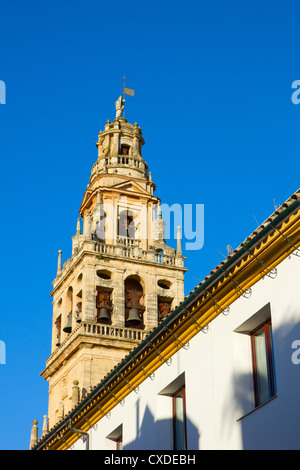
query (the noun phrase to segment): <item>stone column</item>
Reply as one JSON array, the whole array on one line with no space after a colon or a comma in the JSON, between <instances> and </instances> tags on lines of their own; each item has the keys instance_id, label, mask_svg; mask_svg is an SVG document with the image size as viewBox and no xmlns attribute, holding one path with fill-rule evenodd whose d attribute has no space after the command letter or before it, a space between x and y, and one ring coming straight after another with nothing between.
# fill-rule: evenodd
<instances>
[{"instance_id":1,"label":"stone column","mask_svg":"<svg viewBox=\"0 0 300 470\"><path fill-rule=\"evenodd\" d=\"M86 219L86 226L85 239L87 240L91 240L91 211L89 211Z\"/></svg>"},{"instance_id":2,"label":"stone column","mask_svg":"<svg viewBox=\"0 0 300 470\"><path fill-rule=\"evenodd\" d=\"M114 155L118 155L119 154L120 146L120 136L119 132L121 131L115 131L113 137L113 153ZM119 124L117 121L115 124L115 128L119 129Z\"/></svg>"},{"instance_id":3,"label":"stone column","mask_svg":"<svg viewBox=\"0 0 300 470\"><path fill-rule=\"evenodd\" d=\"M83 294L82 301L83 307L81 316L83 321L95 322L96 296L96 280L95 265L91 263L90 264L86 264L82 284L82 296Z\"/></svg>"},{"instance_id":4,"label":"stone column","mask_svg":"<svg viewBox=\"0 0 300 470\"><path fill-rule=\"evenodd\" d=\"M79 402L79 392L80 392L79 388L79 384L78 380L74 380L73 382L72 393L72 407L76 407Z\"/></svg>"},{"instance_id":5,"label":"stone column","mask_svg":"<svg viewBox=\"0 0 300 470\"><path fill-rule=\"evenodd\" d=\"M148 330L153 328L157 326L158 322L158 311L157 294L157 290L156 277L154 273L148 273L148 275L144 277L144 280L146 285L145 289L146 293L146 310L144 314L144 321L145 325Z\"/></svg>"},{"instance_id":6,"label":"stone column","mask_svg":"<svg viewBox=\"0 0 300 470\"><path fill-rule=\"evenodd\" d=\"M125 303L124 280L124 269L116 269L115 275L115 279L113 293L113 309L112 316L113 326L124 327L125 325Z\"/></svg>"},{"instance_id":7,"label":"stone column","mask_svg":"<svg viewBox=\"0 0 300 470\"><path fill-rule=\"evenodd\" d=\"M59 401L58 408L57 418L57 422L63 418L64 414L64 406L62 401Z\"/></svg>"},{"instance_id":8,"label":"stone column","mask_svg":"<svg viewBox=\"0 0 300 470\"><path fill-rule=\"evenodd\" d=\"M137 136L136 134L133 138L133 156L139 156L139 141Z\"/></svg>"}]
</instances>

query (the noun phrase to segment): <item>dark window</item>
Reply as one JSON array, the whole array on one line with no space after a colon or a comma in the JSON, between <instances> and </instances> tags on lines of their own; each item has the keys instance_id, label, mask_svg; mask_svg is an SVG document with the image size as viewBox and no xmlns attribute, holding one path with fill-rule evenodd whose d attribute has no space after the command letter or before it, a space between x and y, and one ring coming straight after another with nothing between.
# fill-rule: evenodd
<instances>
[{"instance_id":1,"label":"dark window","mask_svg":"<svg viewBox=\"0 0 300 470\"><path fill-rule=\"evenodd\" d=\"M129 153L129 149L130 147L126 145L122 145L121 148L121 154L124 155L128 155Z\"/></svg>"},{"instance_id":2,"label":"dark window","mask_svg":"<svg viewBox=\"0 0 300 470\"><path fill-rule=\"evenodd\" d=\"M253 366L253 379L254 383L255 405L257 407L271 398L276 395L275 377L274 360L273 347L271 321L268 321L252 332L251 337L252 356Z\"/></svg>"},{"instance_id":3,"label":"dark window","mask_svg":"<svg viewBox=\"0 0 300 470\"><path fill-rule=\"evenodd\" d=\"M172 300L168 299L166 299L158 298L158 321L160 321L162 320L170 314L171 310L171 308Z\"/></svg>"}]
</instances>

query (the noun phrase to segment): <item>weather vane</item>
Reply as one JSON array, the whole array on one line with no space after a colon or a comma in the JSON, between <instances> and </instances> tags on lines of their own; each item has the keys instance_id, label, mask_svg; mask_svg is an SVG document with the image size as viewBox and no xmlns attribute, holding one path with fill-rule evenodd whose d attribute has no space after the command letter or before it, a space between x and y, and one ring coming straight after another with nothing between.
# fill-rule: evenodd
<instances>
[{"instance_id":1,"label":"weather vane","mask_svg":"<svg viewBox=\"0 0 300 470\"><path fill-rule=\"evenodd\" d=\"M122 117L125 112L125 106L124 108L125 98L125 94L132 96L134 96L135 92L133 89L126 88L125 85L126 79L125 74L123 78L123 83L122 94L116 102L116 118L121 117Z\"/></svg>"},{"instance_id":2,"label":"weather vane","mask_svg":"<svg viewBox=\"0 0 300 470\"><path fill-rule=\"evenodd\" d=\"M124 74L123 81L123 98L125 101L125 94L132 96L134 96L135 92L133 89L126 88L125 85L126 80L126 76Z\"/></svg>"}]
</instances>

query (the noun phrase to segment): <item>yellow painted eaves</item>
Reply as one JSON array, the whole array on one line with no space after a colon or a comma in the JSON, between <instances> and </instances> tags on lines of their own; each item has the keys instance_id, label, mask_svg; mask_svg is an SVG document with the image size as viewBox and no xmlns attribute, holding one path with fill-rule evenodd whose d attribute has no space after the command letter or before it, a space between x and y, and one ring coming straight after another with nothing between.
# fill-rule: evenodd
<instances>
[{"instance_id":1,"label":"yellow painted eaves","mask_svg":"<svg viewBox=\"0 0 300 470\"><path fill-rule=\"evenodd\" d=\"M300 210L298 210L281 223L280 227L271 232L249 252L245 252L237 262L231 266L229 271L222 273L222 264L215 270L221 273L207 290L202 291L187 309L183 308L179 315L170 321L162 322L154 332L140 344L144 348L137 347L120 372L117 367L112 373L111 379L105 384L105 380L98 385L96 395L91 392L89 402L79 404L79 410L72 418L72 423L75 428L87 431L110 412L118 404L122 404L123 400L147 378L151 380L157 369L183 347L187 345L190 340L233 303L239 297L249 291L253 285L266 275L276 275L276 266L293 252L300 244ZM68 448L82 436L71 432L67 421L63 420L61 428L56 424L57 431L36 446L40 449L62 450ZM198 288L201 292L201 283ZM155 331L159 332L153 336Z\"/></svg>"}]
</instances>

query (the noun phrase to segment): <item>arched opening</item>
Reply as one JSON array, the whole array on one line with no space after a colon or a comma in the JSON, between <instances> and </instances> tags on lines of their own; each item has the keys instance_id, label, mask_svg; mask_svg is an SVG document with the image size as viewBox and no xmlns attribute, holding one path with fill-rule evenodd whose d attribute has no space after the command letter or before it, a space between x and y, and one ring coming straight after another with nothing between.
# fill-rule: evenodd
<instances>
[{"instance_id":1,"label":"arched opening","mask_svg":"<svg viewBox=\"0 0 300 470\"><path fill-rule=\"evenodd\" d=\"M59 315L56 320L55 322L56 330L56 338L55 345L58 346L60 345L61 339L61 315Z\"/></svg>"},{"instance_id":2,"label":"arched opening","mask_svg":"<svg viewBox=\"0 0 300 470\"><path fill-rule=\"evenodd\" d=\"M144 301L144 295L143 288L140 282L134 277L130 277L125 280L125 326L129 327L140 328L144 328L144 322L143 315L145 310Z\"/></svg>"},{"instance_id":3,"label":"arched opening","mask_svg":"<svg viewBox=\"0 0 300 470\"><path fill-rule=\"evenodd\" d=\"M64 332L66 333L70 333L72 330L72 321L73 301L73 288L71 287L69 287L66 295L67 321L63 329Z\"/></svg>"}]
</instances>

